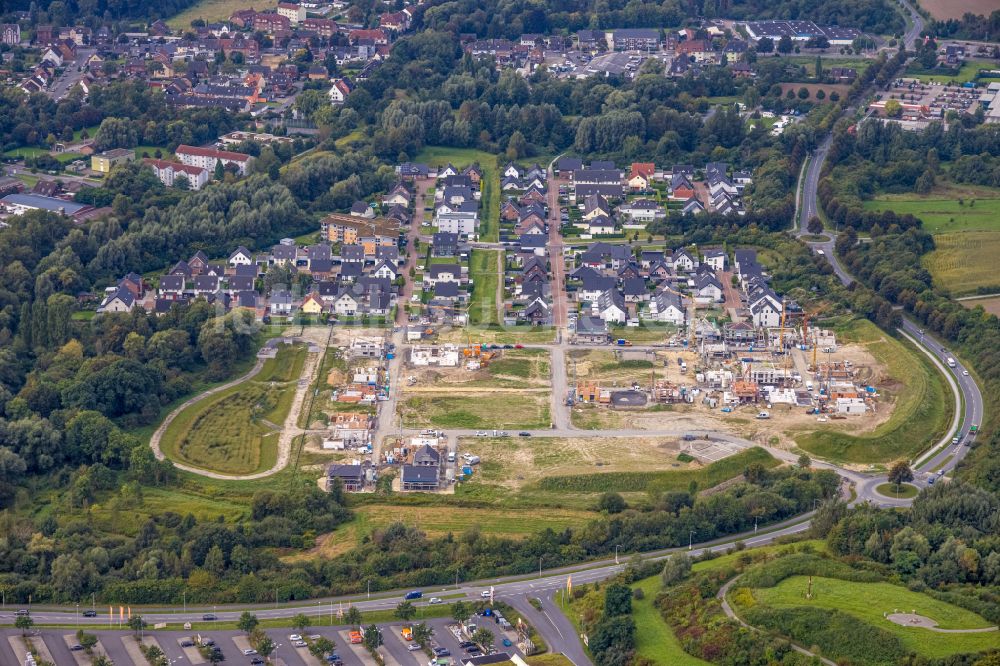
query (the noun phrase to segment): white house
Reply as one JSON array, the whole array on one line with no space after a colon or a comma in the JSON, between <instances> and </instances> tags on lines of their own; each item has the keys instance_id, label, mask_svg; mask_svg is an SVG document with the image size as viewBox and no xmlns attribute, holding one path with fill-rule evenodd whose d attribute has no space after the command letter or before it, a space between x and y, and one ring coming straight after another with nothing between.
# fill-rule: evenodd
<instances>
[{"instance_id":1,"label":"white house","mask_svg":"<svg viewBox=\"0 0 1000 666\"><path fill-rule=\"evenodd\" d=\"M656 202L649 199L637 199L619 206L619 212L631 219L637 222L649 223L666 217L666 210Z\"/></svg>"},{"instance_id":2,"label":"white house","mask_svg":"<svg viewBox=\"0 0 1000 666\"><path fill-rule=\"evenodd\" d=\"M135 300L131 291L124 287L120 287L109 293L97 309L98 312L128 312L132 310L135 305Z\"/></svg>"},{"instance_id":3,"label":"white house","mask_svg":"<svg viewBox=\"0 0 1000 666\"><path fill-rule=\"evenodd\" d=\"M695 279L694 284L694 292L699 300L717 302L723 300L723 289L721 283L713 275L707 274L702 274Z\"/></svg>"},{"instance_id":4,"label":"white house","mask_svg":"<svg viewBox=\"0 0 1000 666\"><path fill-rule=\"evenodd\" d=\"M240 246L229 256L228 263L232 266L241 266L239 265L247 266L253 264L253 257L249 250L247 250L244 246Z\"/></svg>"},{"instance_id":5,"label":"white house","mask_svg":"<svg viewBox=\"0 0 1000 666\"><path fill-rule=\"evenodd\" d=\"M349 291L345 290L338 297L334 302L333 308L335 313L339 315L350 316L356 315L360 308L361 304L359 300L352 295Z\"/></svg>"},{"instance_id":6,"label":"white house","mask_svg":"<svg viewBox=\"0 0 1000 666\"><path fill-rule=\"evenodd\" d=\"M246 175L247 167L254 158L247 154L181 145L174 152L183 164L209 170L214 170L217 163L220 162L225 166L232 164L236 167L240 175Z\"/></svg>"},{"instance_id":7,"label":"white house","mask_svg":"<svg viewBox=\"0 0 1000 666\"><path fill-rule=\"evenodd\" d=\"M665 291L660 291L650 300L649 307L649 318L658 322L674 324L679 326L685 323L685 312L681 298L676 294Z\"/></svg>"},{"instance_id":8,"label":"white house","mask_svg":"<svg viewBox=\"0 0 1000 666\"><path fill-rule=\"evenodd\" d=\"M720 248L704 249L702 262L713 268L713 270L720 271L725 270L727 263L727 253L722 249Z\"/></svg>"},{"instance_id":9,"label":"white house","mask_svg":"<svg viewBox=\"0 0 1000 666\"><path fill-rule=\"evenodd\" d=\"M689 272L693 271L697 268L698 263L690 253L685 249L681 249L673 255L673 268L677 271L682 271Z\"/></svg>"},{"instance_id":10,"label":"white house","mask_svg":"<svg viewBox=\"0 0 1000 666\"><path fill-rule=\"evenodd\" d=\"M342 78L338 78L333 80L333 83L328 93L331 104L343 104L353 89L352 84L347 80Z\"/></svg>"},{"instance_id":11,"label":"white house","mask_svg":"<svg viewBox=\"0 0 1000 666\"><path fill-rule=\"evenodd\" d=\"M781 320L782 305L777 299L769 295L765 295L754 302L750 304L749 308L753 321L755 327L762 328L769 327L771 328L780 326Z\"/></svg>"},{"instance_id":12,"label":"white house","mask_svg":"<svg viewBox=\"0 0 1000 666\"><path fill-rule=\"evenodd\" d=\"M390 280L395 280L397 273L396 269L389 263L383 260L377 264L372 273L379 278L387 278Z\"/></svg>"},{"instance_id":13,"label":"white house","mask_svg":"<svg viewBox=\"0 0 1000 666\"><path fill-rule=\"evenodd\" d=\"M168 187L174 186L178 178L182 176L186 177L191 190L198 190L210 181L212 174L205 168L182 163L150 158L146 158L142 161L151 168L162 183Z\"/></svg>"},{"instance_id":14,"label":"white house","mask_svg":"<svg viewBox=\"0 0 1000 666\"><path fill-rule=\"evenodd\" d=\"M616 289L609 289L600 295L593 306L593 314L607 323L611 323L624 324L628 318L628 313L623 295Z\"/></svg>"}]
</instances>

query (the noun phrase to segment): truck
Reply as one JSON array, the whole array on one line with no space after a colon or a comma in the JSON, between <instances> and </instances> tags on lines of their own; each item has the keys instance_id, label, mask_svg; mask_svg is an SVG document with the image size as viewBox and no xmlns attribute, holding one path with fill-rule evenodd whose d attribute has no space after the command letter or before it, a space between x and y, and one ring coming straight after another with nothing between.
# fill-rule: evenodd
<instances>
[{"instance_id":1,"label":"truck","mask_svg":"<svg viewBox=\"0 0 1000 666\"><path fill-rule=\"evenodd\" d=\"M952 368L956 368L956 362L953 357L948 357L946 361L947 365Z\"/></svg>"},{"instance_id":2,"label":"truck","mask_svg":"<svg viewBox=\"0 0 1000 666\"><path fill-rule=\"evenodd\" d=\"M632 344L629 340L621 338L616 340L616 345L621 346L631 346Z\"/></svg>"},{"instance_id":3,"label":"truck","mask_svg":"<svg viewBox=\"0 0 1000 666\"><path fill-rule=\"evenodd\" d=\"M361 644L363 641L363 633L359 630L353 630L349 632L349 640L351 644Z\"/></svg>"},{"instance_id":4,"label":"truck","mask_svg":"<svg viewBox=\"0 0 1000 666\"><path fill-rule=\"evenodd\" d=\"M401 634L402 638L406 641L413 641L413 630L411 626L404 626L401 630Z\"/></svg>"}]
</instances>

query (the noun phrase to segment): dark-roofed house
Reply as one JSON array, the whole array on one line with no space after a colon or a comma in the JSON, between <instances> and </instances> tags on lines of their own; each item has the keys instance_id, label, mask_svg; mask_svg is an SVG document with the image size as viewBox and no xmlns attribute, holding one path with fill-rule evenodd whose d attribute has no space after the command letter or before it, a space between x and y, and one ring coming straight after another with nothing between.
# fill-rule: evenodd
<instances>
[{"instance_id":1,"label":"dark-roofed house","mask_svg":"<svg viewBox=\"0 0 1000 666\"><path fill-rule=\"evenodd\" d=\"M575 172L583 168L583 160L575 157L563 157L558 160L554 166L554 173L558 176L572 179Z\"/></svg>"},{"instance_id":2,"label":"dark-roofed house","mask_svg":"<svg viewBox=\"0 0 1000 666\"><path fill-rule=\"evenodd\" d=\"M185 287L185 275L165 275L160 278L158 292L161 299L175 300L180 299L183 295Z\"/></svg>"},{"instance_id":3,"label":"dark-roofed house","mask_svg":"<svg viewBox=\"0 0 1000 666\"><path fill-rule=\"evenodd\" d=\"M403 465L401 475L401 488L405 491L433 491L438 489L439 485L439 468L435 466Z\"/></svg>"},{"instance_id":4,"label":"dark-roofed house","mask_svg":"<svg viewBox=\"0 0 1000 666\"><path fill-rule=\"evenodd\" d=\"M364 473L361 465L341 464L334 463L329 465L327 469L327 486L328 490L333 488L334 484L338 478L342 485L343 489L350 492L356 492L362 490L364 486Z\"/></svg>"},{"instance_id":5,"label":"dark-roofed house","mask_svg":"<svg viewBox=\"0 0 1000 666\"><path fill-rule=\"evenodd\" d=\"M577 321L575 335L575 340L580 343L601 344L606 344L609 340L609 334L606 322L598 317L583 316Z\"/></svg>"},{"instance_id":6,"label":"dark-roofed house","mask_svg":"<svg viewBox=\"0 0 1000 666\"><path fill-rule=\"evenodd\" d=\"M433 234L432 239L432 255L439 257L455 257L458 253L458 243L459 239L458 234L449 232L438 232Z\"/></svg>"}]
</instances>

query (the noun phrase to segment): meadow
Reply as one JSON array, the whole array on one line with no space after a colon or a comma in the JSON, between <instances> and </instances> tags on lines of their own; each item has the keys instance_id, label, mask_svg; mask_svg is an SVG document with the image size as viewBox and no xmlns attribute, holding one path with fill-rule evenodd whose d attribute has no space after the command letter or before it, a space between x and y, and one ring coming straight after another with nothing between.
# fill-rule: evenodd
<instances>
[{"instance_id":1,"label":"meadow","mask_svg":"<svg viewBox=\"0 0 1000 666\"><path fill-rule=\"evenodd\" d=\"M1000 284L1000 278L995 274L996 258L1000 252L1000 234L996 231L968 231L970 232L937 234L934 238L935 249L923 257L923 265L933 276L935 283L945 288L954 296L973 295L981 288L992 289Z\"/></svg>"},{"instance_id":2,"label":"meadow","mask_svg":"<svg viewBox=\"0 0 1000 666\"><path fill-rule=\"evenodd\" d=\"M757 603L777 608L812 607L840 611L898 637L906 648L928 658L941 658L954 654L980 651L996 646L999 634L995 632L977 633L941 633L922 628L899 625L884 619L883 613L915 611L936 621L941 629L975 629L989 627L990 623L972 612L890 583L862 583L812 576L812 599L805 598L809 580L808 576L791 576L772 588L757 588L752 591Z\"/></svg>"},{"instance_id":3,"label":"meadow","mask_svg":"<svg viewBox=\"0 0 1000 666\"><path fill-rule=\"evenodd\" d=\"M679 640L654 605L655 598L661 588L661 581L658 575L640 581L631 586L633 590L642 589L643 599L632 599L632 616L636 623L636 650L637 656L656 666L706 666L710 663L686 653L683 649Z\"/></svg>"},{"instance_id":4,"label":"meadow","mask_svg":"<svg viewBox=\"0 0 1000 666\"><path fill-rule=\"evenodd\" d=\"M207 23L227 21L234 11L248 8L247 0L201 0L201 1L169 19L165 22L173 29L187 29L191 27L191 22L196 19L204 19ZM269 9L274 9L277 5L277 0L262 0L251 4L258 11L265 11Z\"/></svg>"},{"instance_id":5,"label":"meadow","mask_svg":"<svg viewBox=\"0 0 1000 666\"><path fill-rule=\"evenodd\" d=\"M924 229L933 234L979 231L1000 231L1000 188L944 183L925 195L913 193L899 194L884 194L863 203L866 210L892 210L898 214L912 214L922 220Z\"/></svg>"},{"instance_id":6,"label":"meadow","mask_svg":"<svg viewBox=\"0 0 1000 666\"><path fill-rule=\"evenodd\" d=\"M279 429L288 415L294 396L297 376L295 372L301 373L306 351L303 346L280 348L277 358L266 361L259 376L213 395L190 406L179 414L167 428L161 441L161 448L168 458L200 468L233 475L256 473L268 469L276 462Z\"/></svg>"},{"instance_id":7,"label":"meadow","mask_svg":"<svg viewBox=\"0 0 1000 666\"><path fill-rule=\"evenodd\" d=\"M470 325L489 326L498 326L500 322L498 315L497 297L503 250L484 250L476 249L471 252L469 275L474 284L469 307L469 321Z\"/></svg>"},{"instance_id":8,"label":"meadow","mask_svg":"<svg viewBox=\"0 0 1000 666\"><path fill-rule=\"evenodd\" d=\"M467 391L459 395L409 396L400 405L400 414L406 427L415 427L505 429L539 429L551 427L548 393L526 393L522 392L500 393L494 391L471 392Z\"/></svg>"}]
</instances>

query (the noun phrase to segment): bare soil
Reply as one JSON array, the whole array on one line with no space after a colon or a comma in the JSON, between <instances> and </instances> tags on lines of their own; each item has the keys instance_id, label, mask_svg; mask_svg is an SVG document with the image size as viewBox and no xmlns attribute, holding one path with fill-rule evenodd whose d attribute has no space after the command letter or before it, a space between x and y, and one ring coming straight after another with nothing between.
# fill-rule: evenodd
<instances>
[{"instance_id":1,"label":"bare soil","mask_svg":"<svg viewBox=\"0 0 1000 666\"><path fill-rule=\"evenodd\" d=\"M1000 0L963 0L959 2L952 0L920 0L920 5L931 13L934 18L940 20L959 19L967 12L988 17L992 12L1000 8Z\"/></svg>"}]
</instances>

